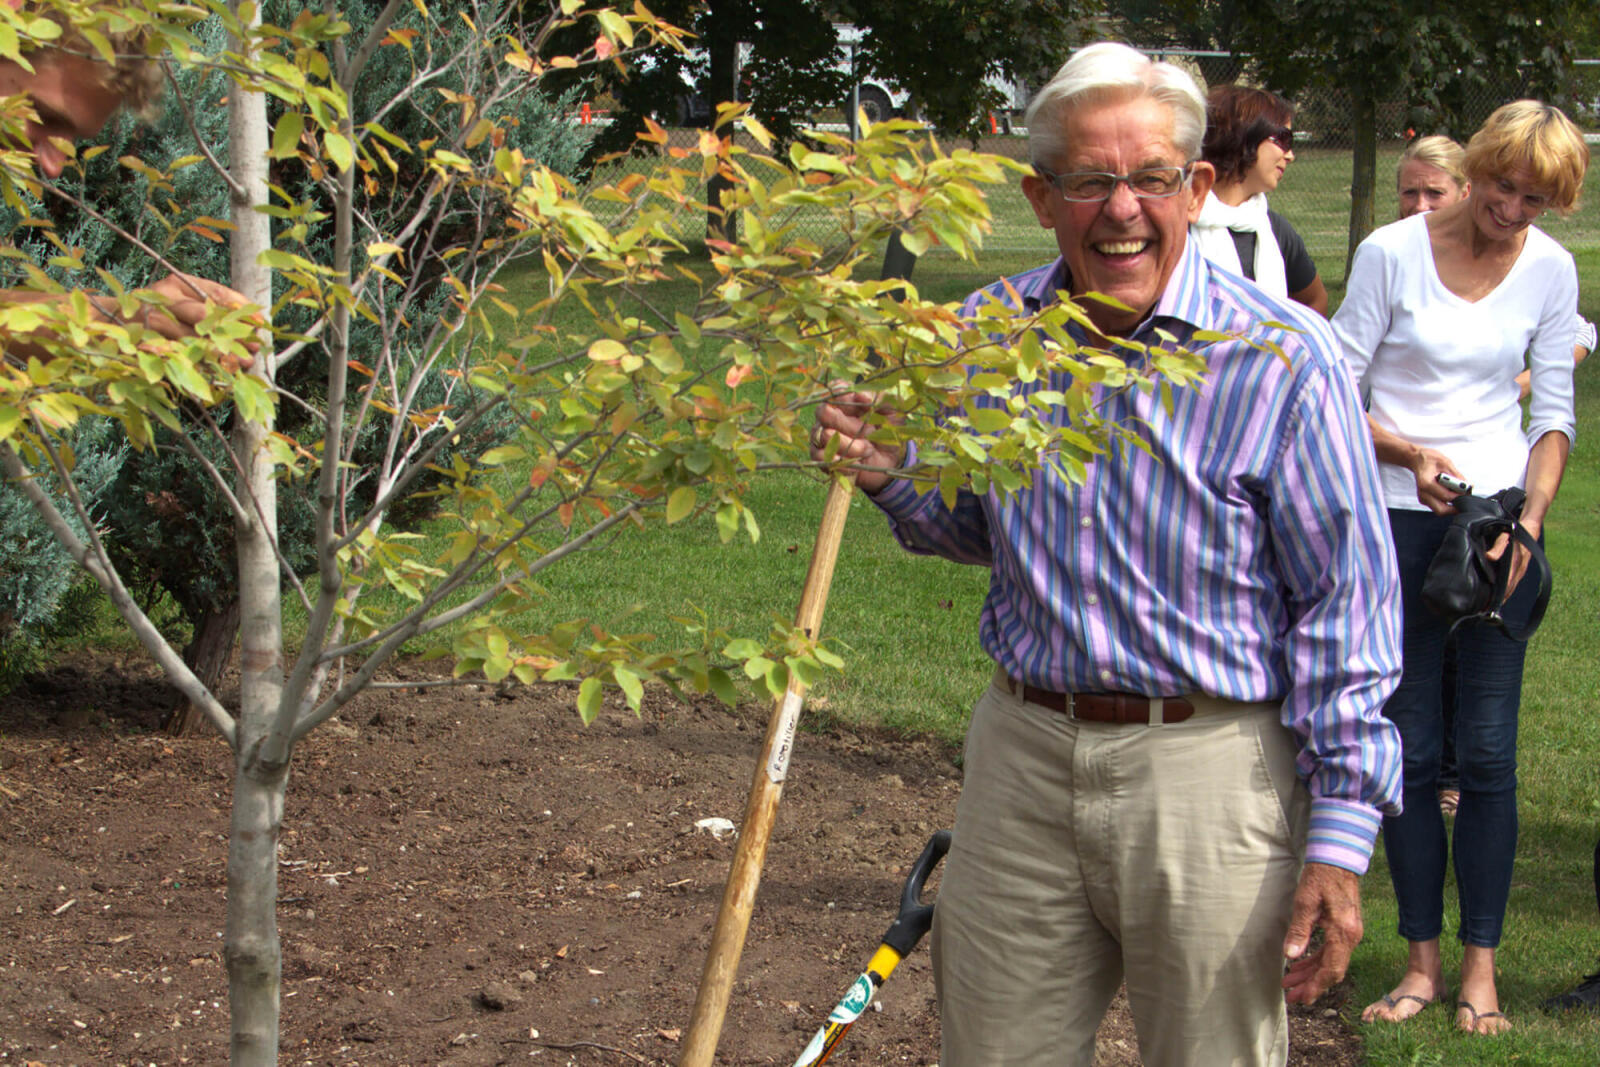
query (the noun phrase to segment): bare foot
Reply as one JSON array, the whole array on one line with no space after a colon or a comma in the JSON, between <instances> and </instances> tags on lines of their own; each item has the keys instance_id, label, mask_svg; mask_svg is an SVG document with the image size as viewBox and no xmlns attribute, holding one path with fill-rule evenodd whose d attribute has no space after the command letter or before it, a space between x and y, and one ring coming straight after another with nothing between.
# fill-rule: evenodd
<instances>
[{"instance_id":1,"label":"bare foot","mask_svg":"<svg viewBox=\"0 0 1600 1067\"><path fill-rule=\"evenodd\" d=\"M1493 1035L1503 1033L1512 1029L1512 1023L1500 1010L1479 1011L1468 1001L1462 999L1457 1001L1457 1026L1461 1031L1483 1035Z\"/></svg>"},{"instance_id":2,"label":"bare foot","mask_svg":"<svg viewBox=\"0 0 1600 1067\"><path fill-rule=\"evenodd\" d=\"M1408 972L1393 991L1367 1006L1362 1013L1362 1022L1384 1021L1389 1022L1398 1022L1411 1018L1439 999L1439 984L1421 975Z\"/></svg>"}]
</instances>

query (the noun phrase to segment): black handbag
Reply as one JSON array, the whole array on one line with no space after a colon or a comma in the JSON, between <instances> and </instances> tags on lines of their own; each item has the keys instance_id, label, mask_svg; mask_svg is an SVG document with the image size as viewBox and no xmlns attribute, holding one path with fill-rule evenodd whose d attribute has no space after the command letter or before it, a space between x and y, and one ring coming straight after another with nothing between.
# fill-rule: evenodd
<instances>
[{"instance_id":1,"label":"black handbag","mask_svg":"<svg viewBox=\"0 0 1600 1067\"><path fill-rule=\"evenodd\" d=\"M1474 619L1496 625L1515 640L1526 641L1541 623L1551 591L1551 570L1540 545L1518 522L1525 502L1525 491L1512 486L1486 498L1464 493L1452 501L1457 512L1428 568L1421 593L1424 604L1455 628ZM1538 580L1538 595L1525 623L1514 627L1499 613L1505 599L1513 552L1510 546L1497 561L1487 555L1497 540L1506 533L1528 549L1530 556L1529 571L1522 580Z\"/></svg>"}]
</instances>

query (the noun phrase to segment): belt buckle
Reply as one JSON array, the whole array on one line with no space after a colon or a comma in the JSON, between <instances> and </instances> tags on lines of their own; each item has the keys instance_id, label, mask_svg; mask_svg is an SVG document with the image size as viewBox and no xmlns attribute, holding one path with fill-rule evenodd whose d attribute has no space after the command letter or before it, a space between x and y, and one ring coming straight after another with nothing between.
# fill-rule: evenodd
<instances>
[{"instance_id":1,"label":"belt buckle","mask_svg":"<svg viewBox=\"0 0 1600 1067\"><path fill-rule=\"evenodd\" d=\"M1068 718L1074 721L1081 721L1076 714L1076 693L1069 691L1063 693L1065 704L1064 710Z\"/></svg>"}]
</instances>

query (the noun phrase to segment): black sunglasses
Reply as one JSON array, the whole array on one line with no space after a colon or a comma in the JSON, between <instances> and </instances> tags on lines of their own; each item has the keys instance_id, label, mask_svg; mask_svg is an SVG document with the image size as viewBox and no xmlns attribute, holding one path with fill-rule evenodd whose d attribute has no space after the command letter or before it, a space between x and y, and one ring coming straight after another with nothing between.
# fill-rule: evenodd
<instances>
[{"instance_id":1,"label":"black sunglasses","mask_svg":"<svg viewBox=\"0 0 1600 1067\"><path fill-rule=\"evenodd\" d=\"M1286 152L1292 151L1294 146L1294 134L1291 127L1279 127L1266 135L1262 140L1269 140L1276 144L1279 148Z\"/></svg>"}]
</instances>

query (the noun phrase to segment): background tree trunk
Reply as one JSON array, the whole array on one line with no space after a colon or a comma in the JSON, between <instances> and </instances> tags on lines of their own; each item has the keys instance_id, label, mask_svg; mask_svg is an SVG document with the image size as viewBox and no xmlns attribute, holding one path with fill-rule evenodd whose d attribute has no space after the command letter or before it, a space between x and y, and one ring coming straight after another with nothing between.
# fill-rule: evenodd
<instances>
[{"instance_id":1,"label":"background tree trunk","mask_svg":"<svg viewBox=\"0 0 1600 1067\"><path fill-rule=\"evenodd\" d=\"M240 625L240 605L237 599L218 610L204 610L196 623L193 640L183 650L184 661L209 691L215 694L234 648ZM201 734L205 715L198 706L180 697L166 724L166 732L172 736L193 737Z\"/></svg>"},{"instance_id":2,"label":"background tree trunk","mask_svg":"<svg viewBox=\"0 0 1600 1067\"><path fill-rule=\"evenodd\" d=\"M733 33L714 33L707 36L706 44L710 65L709 77L711 90L712 119L715 120L715 108L718 103L738 100L739 79L738 40ZM707 182L707 203L711 209L707 217L707 236L711 238L733 242L738 240L737 214L722 214L717 211L723 192L732 188L732 183L718 174ZM735 131L729 127L724 130L724 137L731 138Z\"/></svg>"},{"instance_id":3,"label":"background tree trunk","mask_svg":"<svg viewBox=\"0 0 1600 1067\"><path fill-rule=\"evenodd\" d=\"M1348 279L1355 249L1374 228L1376 176L1377 103L1369 86L1356 85L1351 87L1352 123L1354 139L1349 234L1344 276Z\"/></svg>"}]
</instances>

